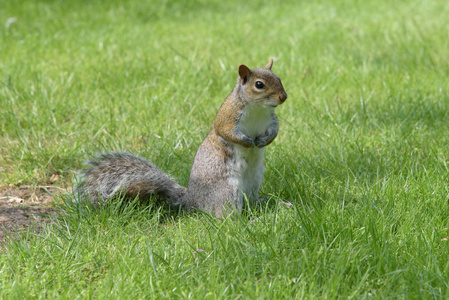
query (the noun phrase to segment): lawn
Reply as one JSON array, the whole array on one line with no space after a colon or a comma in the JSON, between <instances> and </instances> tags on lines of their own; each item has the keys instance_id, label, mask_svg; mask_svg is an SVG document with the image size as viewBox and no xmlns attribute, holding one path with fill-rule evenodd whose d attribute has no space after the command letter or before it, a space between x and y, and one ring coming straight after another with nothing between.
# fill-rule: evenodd
<instances>
[{"instance_id":1,"label":"lawn","mask_svg":"<svg viewBox=\"0 0 449 300\"><path fill-rule=\"evenodd\" d=\"M287 101L276 109L281 126L277 139L267 148L265 160L266 171L262 194L268 201L260 207L248 206L240 217L216 220L204 214L187 214L156 203L116 202L101 208L72 203L70 193L55 199L63 213L38 232L28 231L0 246L0 298L118 298L131 299L154 298L307 298L449 298L449 278L449 3L443 0L431 1L217 1L117 0L105 1L9 0L0 2L0 186L57 186L69 189L84 161L99 152L121 149L146 157L186 186L195 151L209 130L220 104L233 88L240 63L252 68L265 66L271 56L275 58L273 70L281 79L288 95Z\"/></svg>"}]
</instances>

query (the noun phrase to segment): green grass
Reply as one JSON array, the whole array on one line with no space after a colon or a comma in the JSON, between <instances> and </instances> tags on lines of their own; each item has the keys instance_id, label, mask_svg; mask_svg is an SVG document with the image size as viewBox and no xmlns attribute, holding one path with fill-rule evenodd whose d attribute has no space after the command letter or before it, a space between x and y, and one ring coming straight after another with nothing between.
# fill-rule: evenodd
<instances>
[{"instance_id":1,"label":"green grass","mask_svg":"<svg viewBox=\"0 0 449 300\"><path fill-rule=\"evenodd\" d=\"M99 209L62 204L66 214L38 235L28 234L3 246L0 255L0 298L196 298L368 298L449 298L449 59L448 1L239 1L55 1L0 1L0 185L48 185L53 174L59 174L59 186L72 181L74 172L94 153L109 150L126 150L148 158L185 185L195 151L209 129L218 108L235 83L239 63L252 67L263 67L271 56L277 58L272 69L281 77L289 98L277 111L281 126L278 138L267 148L265 182L262 193L269 201L261 207L251 207L238 219L214 220L206 216L171 212L153 205L112 205ZM293 203L289 207L279 201Z\"/></svg>"}]
</instances>

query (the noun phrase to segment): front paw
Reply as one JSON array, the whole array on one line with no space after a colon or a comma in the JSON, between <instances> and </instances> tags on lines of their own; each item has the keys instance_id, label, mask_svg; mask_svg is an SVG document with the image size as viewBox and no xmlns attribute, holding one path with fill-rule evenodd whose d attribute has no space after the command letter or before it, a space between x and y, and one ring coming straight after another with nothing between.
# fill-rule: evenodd
<instances>
[{"instance_id":1,"label":"front paw","mask_svg":"<svg viewBox=\"0 0 449 300\"><path fill-rule=\"evenodd\" d=\"M256 146L255 140L253 140L249 138L248 139L244 141L246 145L244 146L247 148L254 148L254 146Z\"/></svg>"},{"instance_id":2,"label":"front paw","mask_svg":"<svg viewBox=\"0 0 449 300\"><path fill-rule=\"evenodd\" d=\"M233 142L242 146L246 148L253 148L255 145L255 141L249 137L245 135L241 134L242 135L238 136L236 140L234 141Z\"/></svg>"},{"instance_id":3,"label":"front paw","mask_svg":"<svg viewBox=\"0 0 449 300\"><path fill-rule=\"evenodd\" d=\"M277 135L277 127L274 127L275 130L271 130L269 129L264 133L266 134L256 137L255 142L256 146L260 148L264 147L268 145L274 140Z\"/></svg>"},{"instance_id":4,"label":"front paw","mask_svg":"<svg viewBox=\"0 0 449 300\"><path fill-rule=\"evenodd\" d=\"M260 136L256 137L254 141L256 146L260 148L265 147L268 143L269 139L268 141L268 136Z\"/></svg>"}]
</instances>

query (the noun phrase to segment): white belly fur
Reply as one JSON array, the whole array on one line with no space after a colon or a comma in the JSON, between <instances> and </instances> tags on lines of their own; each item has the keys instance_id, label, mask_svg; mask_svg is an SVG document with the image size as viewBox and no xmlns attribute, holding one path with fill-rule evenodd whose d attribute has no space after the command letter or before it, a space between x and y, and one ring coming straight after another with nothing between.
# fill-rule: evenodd
<instances>
[{"instance_id":1,"label":"white belly fur","mask_svg":"<svg viewBox=\"0 0 449 300\"><path fill-rule=\"evenodd\" d=\"M255 146L254 148L246 148L239 145L234 145L234 154L231 165L231 175L229 179L232 186L237 186L239 190L239 199L236 207L240 210L243 208L243 193L250 199L257 200L259 189L263 181L264 163L263 165L264 148L259 148ZM260 135L264 135L267 130L272 123L273 108L268 108L255 105L248 105L242 115L238 125L238 130L242 132L253 139Z\"/></svg>"}]
</instances>

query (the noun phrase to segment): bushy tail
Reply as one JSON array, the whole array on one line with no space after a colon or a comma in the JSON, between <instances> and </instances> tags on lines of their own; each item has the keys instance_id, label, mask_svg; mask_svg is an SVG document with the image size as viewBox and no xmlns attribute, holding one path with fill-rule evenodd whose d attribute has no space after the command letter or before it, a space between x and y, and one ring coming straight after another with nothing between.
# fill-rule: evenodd
<instances>
[{"instance_id":1,"label":"bushy tail","mask_svg":"<svg viewBox=\"0 0 449 300\"><path fill-rule=\"evenodd\" d=\"M186 192L186 188L176 183L173 179L158 168L143 158L126 153L113 153L101 154L94 160L88 162L89 168L84 170L82 174L81 182L77 187L75 192L80 196L89 197L92 202L97 203L101 201L105 202L109 199L119 195L132 198L139 196L139 198L146 198L152 195L158 195L164 198L172 205L182 205L182 201L183 197Z\"/></svg>"}]
</instances>

